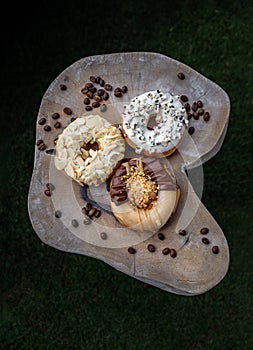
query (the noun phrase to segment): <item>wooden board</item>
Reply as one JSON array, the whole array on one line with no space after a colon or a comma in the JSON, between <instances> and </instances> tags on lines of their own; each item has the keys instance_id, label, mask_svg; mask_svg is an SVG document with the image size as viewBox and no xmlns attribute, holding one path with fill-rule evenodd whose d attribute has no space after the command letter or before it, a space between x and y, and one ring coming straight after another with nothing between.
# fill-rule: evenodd
<instances>
[{"instance_id":1,"label":"wooden board","mask_svg":"<svg viewBox=\"0 0 253 350\"><path fill-rule=\"evenodd\" d=\"M144 52L120 53L87 57L76 62L61 73L51 84L43 97L37 119L46 118L46 125L51 125L51 131L46 132L43 125L36 124L36 140L43 139L47 149L41 152L35 145L35 159L28 200L30 219L36 233L43 242L60 250L94 257L129 275L170 292L183 295L196 295L208 291L220 282L226 274L229 266L229 248L222 230L200 200L203 187L203 173L201 165L219 151L225 136L229 118L230 105L228 95L217 85L186 65L161 54ZM80 91L91 75L100 76L115 87L127 85L129 91L119 99L112 94L107 102L107 112L101 113L96 108L91 113L99 114L113 123L120 123L123 104L129 102L131 98L147 91L158 89L180 95L188 95L190 103L202 99L206 111L210 113L210 119L207 123L201 118L197 120L190 119L190 125L196 129L193 135L187 135L177 151L165 160L174 171L181 189L181 195L176 213L160 231L165 235L165 240L159 240L156 234L147 232L142 234L120 225L113 216L104 212L89 225L84 225L81 208L87 205L80 194L80 187L54 168L54 156L46 152L55 147L54 140L70 122L70 117L79 117L85 113L84 96ZM97 188L90 188L90 196L106 206L109 202L109 195L104 184ZM198 197L193 189L185 170L198 166ZM166 247L173 248L178 252L174 259L169 255L162 255L162 249ZM60 115L61 128L53 127L56 121L50 116L57 111ZM54 185L51 197L45 196L44 191L48 182ZM156 247L155 253L150 253L146 247L151 243ZM136 156L135 152L127 146L126 156ZM199 233L202 227L208 227L209 233L205 236ZM66 115L62 110L68 106L73 112L71 116ZM128 246L135 246L136 254L128 254ZM185 80L180 80L177 76L178 71L185 74ZM62 218L56 218L54 214L57 209L62 212ZM215 255L212 251L213 246L219 246L219 253ZM186 230L186 237L178 234L180 228ZM73 219L78 221L79 227L73 227L71 223ZM100 232L106 232L107 240L101 239ZM209 245L202 242L203 236L209 239ZM66 84L67 90L61 90L60 84Z\"/></svg>"}]
</instances>

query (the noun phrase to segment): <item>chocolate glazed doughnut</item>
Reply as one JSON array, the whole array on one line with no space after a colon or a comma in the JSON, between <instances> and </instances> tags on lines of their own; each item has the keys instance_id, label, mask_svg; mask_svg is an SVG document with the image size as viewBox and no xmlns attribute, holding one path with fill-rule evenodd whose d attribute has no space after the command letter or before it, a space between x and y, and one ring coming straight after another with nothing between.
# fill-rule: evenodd
<instances>
[{"instance_id":1,"label":"chocolate glazed doughnut","mask_svg":"<svg viewBox=\"0 0 253 350\"><path fill-rule=\"evenodd\" d=\"M167 222L177 207L180 194L180 190L175 177L168 168L156 158L147 157L149 158L134 158L122 163L115 173L111 181L110 190L110 202L113 213L118 220L122 225L127 226L134 230L141 231L147 231L156 232Z\"/></svg>"}]
</instances>

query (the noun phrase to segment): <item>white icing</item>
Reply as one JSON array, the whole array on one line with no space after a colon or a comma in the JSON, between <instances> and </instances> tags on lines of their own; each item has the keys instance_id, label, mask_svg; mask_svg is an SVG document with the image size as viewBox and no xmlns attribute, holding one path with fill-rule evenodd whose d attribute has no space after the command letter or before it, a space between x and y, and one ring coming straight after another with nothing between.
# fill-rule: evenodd
<instances>
[{"instance_id":1,"label":"white icing","mask_svg":"<svg viewBox=\"0 0 253 350\"><path fill-rule=\"evenodd\" d=\"M125 147L124 141L120 131L115 126L111 125L108 121L97 115L91 115L78 118L65 129L59 137L56 146L55 166L59 170L64 170L66 174L74 179L79 183L97 186L104 182L108 178L119 161L124 157ZM95 151L92 149L86 150L82 148L83 145L89 143L97 142L99 149Z\"/></svg>"},{"instance_id":2,"label":"white icing","mask_svg":"<svg viewBox=\"0 0 253 350\"><path fill-rule=\"evenodd\" d=\"M146 92L132 99L129 104L124 106L125 109L123 115L123 127L126 135L137 147L136 152L139 153L144 150L150 153L165 153L177 145L182 136L185 131L185 127L188 123L187 114L185 109L181 102L179 96L174 96L168 93L164 93L158 90ZM151 130L147 129L149 119L152 115L156 115L156 126Z\"/></svg>"}]
</instances>

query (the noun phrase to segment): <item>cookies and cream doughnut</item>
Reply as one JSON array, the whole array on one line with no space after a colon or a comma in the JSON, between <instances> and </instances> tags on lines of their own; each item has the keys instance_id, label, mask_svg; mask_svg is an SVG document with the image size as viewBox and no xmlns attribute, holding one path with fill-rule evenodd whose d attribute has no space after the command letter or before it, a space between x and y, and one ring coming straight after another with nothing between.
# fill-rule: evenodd
<instances>
[{"instance_id":1,"label":"cookies and cream doughnut","mask_svg":"<svg viewBox=\"0 0 253 350\"><path fill-rule=\"evenodd\" d=\"M172 95L168 93L164 93L158 90L146 92L132 99L130 103L124 106L123 121L122 128L127 141L131 147L135 148L137 153L149 156L156 156L160 157L167 156L173 153L179 145L182 140L187 128L188 118L185 108L180 101L180 97Z\"/></svg>"},{"instance_id":2,"label":"cookies and cream doughnut","mask_svg":"<svg viewBox=\"0 0 253 350\"><path fill-rule=\"evenodd\" d=\"M111 181L110 188L110 199L112 211L114 215L122 225L130 227L130 228L141 232L146 231L156 232L165 224L176 209L180 194L180 190L175 177L168 168L164 165L156 158L147 157L149 158L134 158L128 161L122 163L116 171Z\"/></svg>"},{"instance_id":3,"label":"cookies and cream doughnut","mask_svg":"<svg viewBox=\"0 0 253 350\"><path fill-rule=\"evenodd\" d=\"M62 170L70 177L82 185L84 184L97 186L104 182L107 178L111 176L115 167L124 156L125 148L125 143L121 133L118 128L112 125L106 120L98 115L89 115L78 118L73 122L67 126L58 138L56 146L55 166L58 170Z\"/></svg>"}]
</instances>

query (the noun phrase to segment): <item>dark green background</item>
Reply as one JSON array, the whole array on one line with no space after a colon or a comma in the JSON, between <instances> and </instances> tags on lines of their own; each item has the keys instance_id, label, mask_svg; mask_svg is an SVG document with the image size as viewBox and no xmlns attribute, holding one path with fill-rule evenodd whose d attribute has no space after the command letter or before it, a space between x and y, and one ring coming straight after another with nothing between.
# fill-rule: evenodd
<instances>
[{"instance_id":1,"label":"dark green background","mask_svg":"<svg viewBox=\"0 0 253 350\"><path fill-rule=\"evenodd\" d=\"M184 1L73 1L66 2L33 2L31 6L10 3L1 15L1 59L2 63L1 104L1 214L0 258L1 270L0 288L1 294L0 349L148 349L226 349L252 349L252 265L252 120L253 10L252 1ZM153 287L145 288L142 283L115 270L101 262L91 258L61 252L43 244L32 229L27 212L27 196L33 165L36 119L41 99L48 86L60 72L77 60L86 56L122 51L150 51L162 53L185 63L220 85L228 94L231 100L231 112L228 132L220 152L204 165L204 191L202 200L225 232L230 247L231 259L229 272L220 284L205 294L195 297L176 296Z\"/></svg>"}]
</instances>

